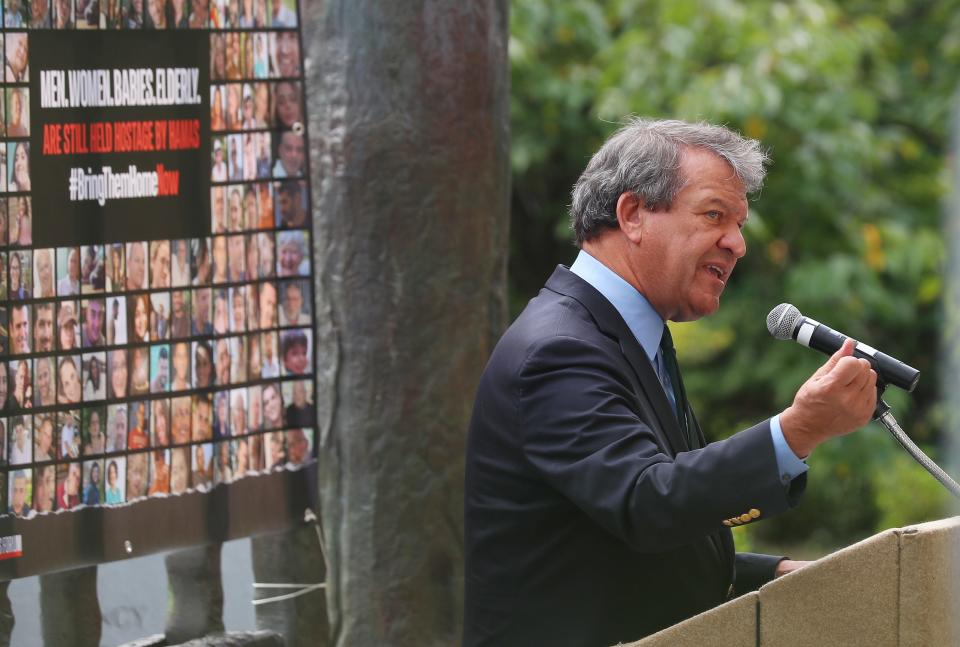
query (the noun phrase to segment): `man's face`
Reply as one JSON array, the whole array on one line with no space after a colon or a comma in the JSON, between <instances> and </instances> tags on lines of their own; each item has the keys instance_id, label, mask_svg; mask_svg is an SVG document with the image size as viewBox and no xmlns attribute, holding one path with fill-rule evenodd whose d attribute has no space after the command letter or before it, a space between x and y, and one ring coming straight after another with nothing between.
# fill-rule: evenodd
<instances>
[{"instance_id":1,"label":"man's face","mask_svg":"<svg viewBox=\"0 0 960 647\"><path fill-rule=\"evenodd\" d=\"M78 249L74 249L69 253L68 262L69 269L68 270L70 279L74 281L79 280L80 274L80 257Z\"/></svg>"},{"instance_id":2,"label":"man's face","mask_svg":"<svg viewBox=\"0 0 960 647\"><path fill-rule=\"evenodd\" d=\"M87 305L85 316L86 317L85 326L86 324L87 339L92 343L98 342L102 331L103 315L103 304L98 301L90 301Z\"/></svg>"},{"instance_id":3,"label":"man's face","mask_svg":"<svg viewBox=\"0 0 960 647\"><path fill-rule=\"evenodd\" d=\"M37 306L35 314L35 328L34 335L36 350L40 352L49 351L53 351L54 332L53 323L53 304L45 304Z\"/></svg>"},{"instance_id":4,"label":"man's face","mask_svg":"<svg viewBox=\"0 0 960 647\"><path fill-rule=\"evenodd\" d=\"M302 168L304 157L304 150L302 137L290 131L283 133L279 149L279 155L288 176L295 176L300 174Z\"/></svg>"},{"instance_id":5,"label":"man's face","mask_svg":"<svg viewBox=\"0 0 960 647\"><path fill-rule=\"evenodd\" d=\"M40 452L47 457L52 446L53 430L53 423L48 419L44 419L39 430L39 446Z\"/></svg>"},{"instance_id":6,"label":"man's face","mask_svg":"<svg viewBox=\"0 0 960 647\"><path fill-rule=\"evenodd\" d=\"M12 503L12 507L18 514L23 508L26 497L26 478L21 476L14 479Z\"/></svg>"},{"instance_id":7,"label":"man's face","mask_svg":"<svg viewBox=\"0 0 960 647\"><path fill-rule=\"evenodd\" d=\"M143 281L145 270L145 260L144 256L143 245L136 243L128 247L127 269L128 273L128 289L140 289L143 285Z\"/></svg>"},{"instance_id":8,"label":"man's face","mask_svg":"<svg viewBox=\"0 0 960 647\"><path fill-rule=\"evenodd\" d=\"M51 366L49 358L37 359L36 376L38 394L40 398L40 403L45 406L53 404L53 392L52 388L53 384L51 373Z\"/></svg>"},{"instance_id":9,"label":"man's face","mask_svg":"<svg viewBox=\"0 0 960 647\"><path fill-rule=\"evenodd\" d=\"M172 300L172 311L174 315L179 318L183 316L183 295L181 291L174 291L171 296Z\"/></svg>"},{"instance_id":10,"label":"man's face","mask_svg":"<svg viewBox=\"0 0 960 647\"><path fill-rule=\"evenodd\" d=\"M12 322L11 326L13 333L13 346L14 352L21 353L29 353L29 308L24 304L23 306L14 307L12 311Z\"/></svg>"},{"instance_id":11,"label":"man's face","mask_svg":"<svg viewBox=\"0 0 960 647\"><path fill-rule=\"evenodd\" d=\"M300 287L295 284L289 284L285 289L285 297L284 310L288 321L296 321L300 313L302 305L302 297Z\"/></svg>"},{"instance_id":12,"label":"man's face","mask_svg":"<svg viewBox=\"0 0 960 647\"><path fill-rule=\"evenodd\" d=\"M712 153L699 150L687 150L681 160L681 171L687 180L669 210L650 211L637 206L637 239L632 242L631 266L638 288L664 320L689 321L711 314L718 309L720 297L738 259L745 254L746 248L741 229L748 215L745 188L728 163Z\"/></svg>"}]
</instances>

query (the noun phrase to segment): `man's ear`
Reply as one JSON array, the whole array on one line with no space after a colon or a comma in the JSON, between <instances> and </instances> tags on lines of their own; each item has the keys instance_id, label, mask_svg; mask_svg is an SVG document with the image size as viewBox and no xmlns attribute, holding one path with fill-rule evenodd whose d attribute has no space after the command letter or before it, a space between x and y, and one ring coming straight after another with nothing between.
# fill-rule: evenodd
<instances>
[{"instance_id":1,"label":"man's ear","mask_svg":"<svg viewBox=\"0 0 960 647\"><path fill-rule=\"evenodd\" d=\"M645 222L646 211L643 199L635 193L629 192L623 192L618 199L616 207L616 214L620 229L629 240L635 244L640 243Z\"/></svg>"}]
</instances>

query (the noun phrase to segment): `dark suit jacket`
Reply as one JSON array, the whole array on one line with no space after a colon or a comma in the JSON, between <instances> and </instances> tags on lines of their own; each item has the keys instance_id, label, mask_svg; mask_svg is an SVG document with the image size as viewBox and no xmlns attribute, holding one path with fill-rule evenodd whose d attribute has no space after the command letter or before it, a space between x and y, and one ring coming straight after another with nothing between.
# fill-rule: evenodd
<instances>
[{"instance_id":1,"label":"dark suit jacket","mask_svg":"<svg viewBox=\"0 0 960 647\"><path fill-rule=\"evenodd\" d=\"M761 519L794 506L806 482L802 475L788 488L779 478L768 421L695 451L690 451L651 363L617 311L597 290L563 267L559 268L499 342L481 379L468 438L466 474L466 594L465 645L611 645L640 638L725 601L735 578L735 554L728 524L754 510ZM736 588L741 593L770 579L779 558L746 555L737 560Z\"/></svg>"}]
</instances>

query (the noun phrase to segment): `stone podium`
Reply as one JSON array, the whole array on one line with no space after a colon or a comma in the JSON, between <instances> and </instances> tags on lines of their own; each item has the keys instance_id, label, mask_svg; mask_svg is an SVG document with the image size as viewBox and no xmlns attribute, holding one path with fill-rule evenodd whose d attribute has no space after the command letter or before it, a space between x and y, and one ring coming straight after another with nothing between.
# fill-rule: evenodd
<instances>
[{"instance_id":1,"label":"stone podium","mask_svg":"<svg viewBox=\"0 0 960 647\"><path fill-rule=\"evenodd\" d=\"M767 584L758 591L740 597L630 645L634 647L662 647L683 645L741 647L785 647L823 645L905 647L960 644L957 589L960 584L960 517L885 531L824 557L802 569Z\"/></svg>"}]
</instances>

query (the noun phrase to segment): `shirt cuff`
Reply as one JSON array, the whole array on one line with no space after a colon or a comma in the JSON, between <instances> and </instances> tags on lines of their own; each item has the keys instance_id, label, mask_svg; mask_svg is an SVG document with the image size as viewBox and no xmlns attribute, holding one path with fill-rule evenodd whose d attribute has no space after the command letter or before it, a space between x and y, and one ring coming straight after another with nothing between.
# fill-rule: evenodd
<instances>
[{"instance_id":1,"label":"shirt cuff","mask_svg":"<svg viewBox=\"0 0 960 647\"><path fill-rule=\"evenodd\" d=\"M770 419L770 427L777 465L781 480L784 484L788 484L796 477L808 471L809 467L804 461L797 457L786 441L782 431L778 414Z\"/></svg>"}]
</instances>

